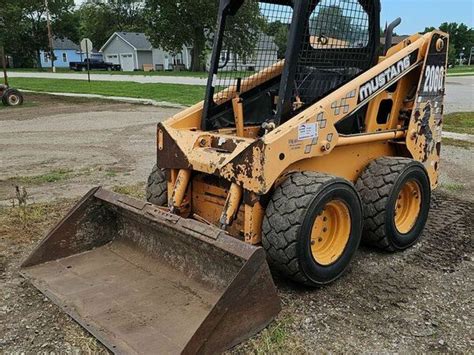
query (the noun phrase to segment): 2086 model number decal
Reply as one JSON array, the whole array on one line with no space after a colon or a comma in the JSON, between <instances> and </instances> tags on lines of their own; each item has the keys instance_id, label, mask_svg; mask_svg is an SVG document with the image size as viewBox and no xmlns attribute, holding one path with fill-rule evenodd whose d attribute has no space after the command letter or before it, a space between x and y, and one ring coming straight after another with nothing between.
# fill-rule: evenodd
<instances>
[{"instance_id":1,"label":"2086 model number decal","mask_svg":"<svg viewBox=\"0 0 474 355\"><path fill-rule=\"evenodd\" d=\"M436 93L444 88L444 76L445 68L441 66L427 66L425 73L425 81L423 89L423 93Z\"/></svg>"}]
</instances>

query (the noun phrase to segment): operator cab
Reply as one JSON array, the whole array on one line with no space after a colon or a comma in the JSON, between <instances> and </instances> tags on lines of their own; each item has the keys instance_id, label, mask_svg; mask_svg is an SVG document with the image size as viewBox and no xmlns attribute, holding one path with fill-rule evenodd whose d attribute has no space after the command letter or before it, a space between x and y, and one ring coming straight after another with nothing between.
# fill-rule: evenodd
<instances>
[{"instance_id":1,"label":"operator cab","mask_svg":"<svg viewBox=\"0 0 474 355\"><path fill-rule=\"evenodd\" d=\"M277 126L285 122L302 110L308 107L370 68L377 62L380 39L379 23L380 5L378 0L267 0L263 1L249 0L221 0L217 28L210 65L202 123L203 131L236 127L236 107L232 100L237 95L225 89L234 87L242 107L244 126L258 126L270 122ZM355 117L343 124L350 130L363 124L363 117ZM247 29L237 26L246 19L252 19L252 28Z\"/></svg>"}]
</instances>

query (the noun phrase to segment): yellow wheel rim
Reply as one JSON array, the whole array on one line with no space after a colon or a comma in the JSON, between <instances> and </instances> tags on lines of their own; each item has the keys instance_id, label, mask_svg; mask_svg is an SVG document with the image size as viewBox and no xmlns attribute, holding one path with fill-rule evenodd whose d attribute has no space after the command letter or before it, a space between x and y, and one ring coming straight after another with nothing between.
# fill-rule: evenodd
<instances>
[{"instance_id":1,"label":"yellow wheel rim","mask_svg":"<svg viewBox=\"0 0 474 355\"><path fill-rule=\"evenodd\" d=\"M327 266L332 264L337 261L344 251L348 242L351 230L351 219L349 209L343 201L339 200L334 200L327 203L321 212L316 218L313 225L311 236L311 249L314 260L320 265Z\"/></svg>"},{"instance_id":2,"label":"yellow wheel rim","mask_svg":"<svg viewBox=\"0 0 474 355\"><path fill-rule=\"evenodd\" d=\"M402 188L398 196L395 207L394 218L396 229L402 234L406 234L411 231L419 217L421 208L421 189L418 183L414 181L408 181Z\"/></svg>"}]
</instances>

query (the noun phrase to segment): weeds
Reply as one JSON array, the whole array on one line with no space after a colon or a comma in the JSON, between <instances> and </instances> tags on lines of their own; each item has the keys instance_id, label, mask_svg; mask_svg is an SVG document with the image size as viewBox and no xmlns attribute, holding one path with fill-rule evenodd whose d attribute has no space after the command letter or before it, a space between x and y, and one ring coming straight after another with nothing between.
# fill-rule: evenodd
<instances>
[{"instance_id":1,"label":"weeds","mask_svg":"<svg viewBox=\"0 0 474 355\"><path fill-rule=\"evenodd\" d=\"M112 178L117 176L117 173L114 171L107 171L105 175L107 177Z\"/></svg>"},{"instance_id":2,"label":"weeds","mask_svg":"<svg viewBox=\"0 0 474 355\"><path fill-rule=\"evenodd\" d=\"M144 183L139 183L134 185L118 186L114 186L111 191L121 194L141 199L145 199L145 188Z\"/></svg>"},{"instance_id":3,"label":"weeds","mask_svg":"<svg viewBox=\"0 0 474 355\"><path fill-rule=\"evenodd\" d=\"M9 180L14 181L21 184L33 185L37 185L47 183L52 183L66 180L73 177L73 171L69 169L57 169L50 172L41 175L31 176L19 176L10 178Z\"/></svg>"},{"instance_id":4,"label":"weeds","mask_svg":"<svg viewBox=\"0 0 474 355\"><path fill-rule=\"evenodd\" d=\"M453 192L461 192L465 190L465 186L461 184L451 183L447 184L442 184L442 187L447 190Z\"/></svg>"},{"instance_id":5,"label":"weeds","mask_svg":"<svg viewBox=\"0 0 474 355\"><path fill-rule=\"evenodd\" d=\"M38 235L38 233L42 234L47 227L59 219L67 209L70 204L66 202L57 202L55 203L35 203L25 206L6 208L0 208L0 235L11 236L17 238L30 238Z\"/></svg>"},{"instance_id":6,"label":"weeds","mask_svg":"<svg viewBox=\"0 0 474 355\"><path fill-rule=\"evenodd\" d=\"M291 324L294 323L294 319L290 315L275 322L261 332L259 338L251 341L255 354L300 354L305 353L304 348L297 338L294 337L294 332L291 328Z\"/></svg>"}]
</instances>

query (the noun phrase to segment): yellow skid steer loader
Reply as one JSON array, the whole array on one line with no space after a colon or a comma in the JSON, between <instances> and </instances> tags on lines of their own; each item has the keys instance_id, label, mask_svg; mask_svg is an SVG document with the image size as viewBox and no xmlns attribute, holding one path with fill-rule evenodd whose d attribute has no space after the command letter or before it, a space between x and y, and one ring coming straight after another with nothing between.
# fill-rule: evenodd
<instances>
[{"instance_id":1,"label":"yellow skid steer loader","mask_svg":"<svg viewBox=\"0 0 474 355\"><path fill-rule=\"evenodd\" d=\"M281 306L269 269L308 287L326 285L343 275L362 241L388 251L402 251L418 241L427 220L431 193L438 183L448 36L438 30L424 35L416 34L393 46L392 34L398 20L387 29L384 49L380 43L380 0L221 0L204 101L157 125L157 163L149 177L146 202L119 195L100 188L93 189L45 238L22 266L23 275L114 352L147 354L166 353L214 353L227 349L257 333L275 318ZM242 48L235 19L253 11L261 30L246 33L252 43Z\"/></svg>"}]
</instances>

